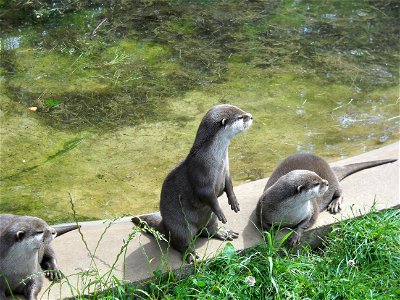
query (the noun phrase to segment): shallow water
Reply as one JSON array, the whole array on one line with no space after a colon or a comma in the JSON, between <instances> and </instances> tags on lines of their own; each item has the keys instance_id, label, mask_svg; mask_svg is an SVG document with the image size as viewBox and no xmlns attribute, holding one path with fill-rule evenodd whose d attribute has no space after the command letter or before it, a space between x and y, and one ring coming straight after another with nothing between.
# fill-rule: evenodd
<instances>
[{"instance_id":1,"label":"shallow water","mask_svg":"<svg viewBox=\"0 0 400 300\"><path fill-rule=\"evenodd\" d=\"M398 59L398 1L260 1L247 1L245 10L242 1L124 1L112 1L67 3L51 2L32 3L22 8L0 1L0 117L1 123L0 212L37 215L51 222L72 220L71 198L79 220L107 218L124 214L137 214L157 210L161 184L170 169L188 154L201 118L210 107L218 103L232 103L253 114L255 122L250 130L234 139L230 147L231 169L234 185L268 176L278 161L290 153L307 151L316 153L331 161L374 149L399 140Z\"/></svg>"}]
</instances>

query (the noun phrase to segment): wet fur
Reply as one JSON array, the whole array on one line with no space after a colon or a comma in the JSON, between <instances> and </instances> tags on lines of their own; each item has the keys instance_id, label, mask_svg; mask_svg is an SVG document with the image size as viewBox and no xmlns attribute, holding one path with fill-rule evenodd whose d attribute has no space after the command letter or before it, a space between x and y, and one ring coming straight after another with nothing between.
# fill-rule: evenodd
<instances>
[{"instance_id":1,"label":"wet fur","mask_svg":"<svg viewBox=\"0 0 400 300\"><path fill-rule=\"evenodd\" d=\"M288 157L282 162L278 166L273 172L266 185L262 196L261 196L256 208L258 221L262 228L268 228L272 223L278 219L289 227L294 228L297 234L293 235L289 242L292 244L299 242L301 234L305 229L313 225L317 217L318 213L326 209L332 213L336 213L341 210L342 196L342 192L339 181L356 172L369 168L396 161L395 159L380 160L351 164L341 167L335 167L331 168L327 162L322 158L312 154L306 153L302 154L295 154ZM295 191L295 187L303 181L308 182L314 177L310 173L304 174L301 170L307 170L328 181L329 186L326 192L319 197L310 197L311 204L310 209L305 208L304 210L299 212L299 214L303 213L303 219L299 224L295 225L296 221L287 219L284 212L289 208L281 203L287 203L288 196L289 191ZM297 178L297 182L288 180L285 176L294 170ZM277 190L277 186L280 186L280 190Z\"/></svg>"},{"instance_id":2,"label":"wet fur","mask_svg":"<svg viewBox=\"0 0 400 300\"><path fill-rule=\"evenodd\" d=\"M36 299L42 287L43 281L43 272L50 281L61 278L61 273L58 267L54 251L50 244L57 234L57 230L51 227L43 220L35 217L27 216L19 216L7 214L0 214L0 299L6 299L6 295L11 294L18 294L23 295L25 299ZM74 225L61 226L60 235L78 227Z\"/></svg>"},{"instance_id":3,"label":"wet fur","mask_svg":"<svg viewBox=\"0 0 400 300\"><path fill-rule=\"evenodd\" d=\"M201 122L193 145L187 157L170 172L163 183L160 200L160 216L150 215L141 218L169 238L171 245L183 255L187 252L186 262L191 262L197 255L191 244L194 236L198 234L204 237L212 237L225 240L231 240L238 237L238 233L228 230L218 228L217 219L224 223L228 222L218 202L217 198L225 192L232 210L239 212L239 204L234 193L229 170L228 148L231 138L248 128L252 122L252 116L234 106L228 105L217 105L208 111ZM133 218L132 221L136 224L140 224L140 218Z\"/></svg>"}]
</instances>

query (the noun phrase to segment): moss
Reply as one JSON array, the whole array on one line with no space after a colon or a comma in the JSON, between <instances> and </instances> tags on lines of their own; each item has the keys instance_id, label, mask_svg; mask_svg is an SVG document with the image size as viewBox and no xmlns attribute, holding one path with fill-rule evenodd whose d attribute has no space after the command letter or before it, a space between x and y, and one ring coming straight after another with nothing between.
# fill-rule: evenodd
<instances>
[{"instance_id":1,"label":"moss","mask_svg":"<svg viewBox=\"0 0 400 300\"><path fill-rule=\"evenodd\" d=\"M0 73L1 177L0 183L2 210L39 215L50 221L70 219L69 192L72 196L81 219L106 218L122 214L137 214L157 210L162 181L173 166L186 156L193 142L198 125L205 112L213 105L220 103L232 103L254 114L255 122L251 129L233 140L230 151L232 174L235 184L268 176L278 161L293 152L311 151L333 160L369 150L398 139L399 114L397 81L398 41L395 27L394 2L370 2L268 1L249 1L245 12L241 1L156 1L116 1L104 3L104 8L64 11L61 18L48 17L43 22L8 30L2 40L18 36L19 46L9 50L2 41ZM38 107L36 112L29 111L28 107Z\"/></svg>"}]
</instances>

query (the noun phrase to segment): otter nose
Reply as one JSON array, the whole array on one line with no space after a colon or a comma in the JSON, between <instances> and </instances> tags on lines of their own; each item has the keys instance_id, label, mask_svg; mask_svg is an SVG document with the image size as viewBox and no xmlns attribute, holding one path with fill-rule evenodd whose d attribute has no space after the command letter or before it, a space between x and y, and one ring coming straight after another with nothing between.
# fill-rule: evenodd
<instances>
[{"instance_id":1,"label":"otter nose","mask_svg":"<svg viewBox=\"0 0 400 300\"><path fill-rule=\"evenodd\" d=\"M245 122L246 121L253 120L253 116L251 114L247 113L244 117Z\"/></svg>"}]
</instances>

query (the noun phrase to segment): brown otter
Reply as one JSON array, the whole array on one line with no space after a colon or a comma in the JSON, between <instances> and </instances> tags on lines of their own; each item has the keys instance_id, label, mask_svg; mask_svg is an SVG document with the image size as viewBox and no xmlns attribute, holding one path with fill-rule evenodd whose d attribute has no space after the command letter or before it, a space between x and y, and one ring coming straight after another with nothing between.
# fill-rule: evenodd
<instances>
[{"instance_id":1,"label":"brown otter","mask_svg":"<svg viewBox=\"0 0 400 300\"><path fill-rule=\"evenodd\" d=\"M234 193L229 170L228 148L231 138L248 128L252 124L253 116L232 105L223 104L212 107L204 116L198 129L194 143L187 157L170 172L163 183L160 200L160 215L153 215L143 216L142 219L168 237L173 248L182 253L184 259L190 263L197 255L191 243L194 236L198 234L204 237L211 237L226 240L231 240L238 237L238 233L231 230L218 228L217 219L224 223L228 222L218 202L218 197L225 191L232 210L239 212L239 204ZM140 225L140 218L136 217L131 219L135 224Z\"/></svg>"},{"instance_id":2,"label":"brown otter","mask_svg":"<svg viewBox=\"0 0 400 300\"><path fill-rule=\"evenodd\" d=\"M301 235L305 229L311 227L317 218L318 213L326 209L332 213L340 212L342 200L342 191L339 182L346 177L356 172L369 168L396 161L397 159L378 160L346 165L342 167L330 167L328 163L322 158L312 154L305 153L303 154L295 154L288 157L278 165L267 182L263 194L260 198L256 208L258 223L263 229L267 229L274 223L293 228L295 232L289 239L289 243L293 245L299 242Z\"/></svg>"},{"instance_id":3,"label":"brown otter","mask_svg":"<svg viewBox=\"0 0 400 300\"><path fill-rule=\"evenodd\" d=\"M43 280L42 271L50 281L61 279L61 272L58 268L54 251L50 245L50 243L55 237L77 228L77 225L68 225L52 228L43 220L35 217L27 216L19 216L8 214L0 214L0 299L6 299L6 295L22 294L26 299L37 299L37 296L41 289Z\"/></svg>"}]
</instances>

